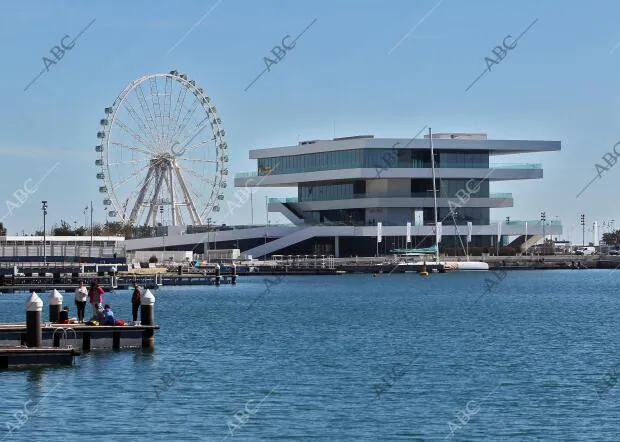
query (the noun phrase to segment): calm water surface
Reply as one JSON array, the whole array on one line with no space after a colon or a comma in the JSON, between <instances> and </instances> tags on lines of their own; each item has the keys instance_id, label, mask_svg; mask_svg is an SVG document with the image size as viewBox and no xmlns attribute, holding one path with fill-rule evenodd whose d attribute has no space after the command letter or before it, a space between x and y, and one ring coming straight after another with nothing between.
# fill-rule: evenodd
<instances>
[{"instance_id":1,"label":"calm water surface","mask_svg":"<svg viewBox=\"0 0 620 442\"><path fill-rule=\"evenodd\" d=\"M413 274L320 276L242 277L237 287L164 287L156 292L156 319L160 326L154 352L135 350L93 352L77 359L75 367L0 371L0 440L77 441L96 439L143 441L299 440L330 441L450 440L454 441L555 440L619 441L620 433L620 364L620 334L619 327L620 271L599 270L512 271L480 300L492 273L449 273L423 278ZM23 321L25 294L0 295L0 322ZM118 317L130 318L130 291L106 295ZM71 294L64 299L75 311Z\"/></svg>"}]
</instances>

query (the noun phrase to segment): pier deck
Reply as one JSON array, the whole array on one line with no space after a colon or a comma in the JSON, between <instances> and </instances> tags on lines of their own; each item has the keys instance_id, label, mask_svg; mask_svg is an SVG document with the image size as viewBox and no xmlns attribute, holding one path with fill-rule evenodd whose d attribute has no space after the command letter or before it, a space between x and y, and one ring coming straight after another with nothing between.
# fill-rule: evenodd
<instances>
[{"instance_id":1,"label":"pier deck","mask_svg":"<svg viewBox=\"0 0 620 442\"><path fill-rule=\"evenodd\" d=\"M13 347L9 348L0 348L0 369L4 369L16 367L39 365L65 365L69 366L73 364L73 358L81 353L77 350L72 348L44 348Z\"/></svg>"},{"instance_id":2,"label":"pier deck","mask_svg":"<svg viewBox=\"0 0 620 442\"><path fill-rule=\"evenodd\" d=\"M82 324L53 324L49 326L42 326L42 347L58 348L70 345L75 349L80 349L87 351L94 349L108 349L137 348L144 347L145 341L153 337L155 330L159 329L158 325L150 326L145 325L135 326L89 326ZM15 348L26 344L26 323L9 323L0 325L0 349Z\"/></svg>"}]
</instances>

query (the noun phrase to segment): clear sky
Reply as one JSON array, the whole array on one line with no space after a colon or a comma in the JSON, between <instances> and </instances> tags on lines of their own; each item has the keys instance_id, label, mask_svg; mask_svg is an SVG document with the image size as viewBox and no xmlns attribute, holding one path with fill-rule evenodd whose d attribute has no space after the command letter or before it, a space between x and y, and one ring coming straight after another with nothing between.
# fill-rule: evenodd
<instances>
[{"instance_id":1,"label":"clear sky","mask_svg":"<svg viewBox=\"0 0 620 442\"><path fill-rule=\"evenodd\" d=\"M620 220L614 190L620 182L620 166L610 169L577 199L576 195L597 174L595 166L620 138L620 46L620 2L609 0L586 2L551 0L498 1L494 0L255 0L152 1L146 2L108 1L102 2L5 0L0 3L0 40L3 66L0 98L0 216L12 235L42 226L41 200L48 200L49 224L62 220L84 222L83 208L94 199L96 222L105 218L95 173L96 137L103 111L130 81L144 74L177 69L195 80L214 101L225 128L230 149L230 175L227 198L234 193L232 175L256 169L256 162L247 158L249 149L295 144L298 140L365 134L381 137L411 137L426 124L441 132L485 132L493 139L560 140L562 152L508 156L497 159L509 162L542 162L545 179L491 184L493 192L513 192L516 207L492 210L492 219L537 219L544 209L549 219L561 218L568 237L583 211L589 221ZM24 87L45 67L43 59L65 34L73 36L95 19L71 50L24 92ZM317 19L289 53L245 91L249 83L265 68L263 57L288 34L295 36ZM509 35L517 36L538 19L512 50L466 93L467 86L486 69L485 57ZM254 197L255 222L265 222L264 197L295 195L291 189L260 190ZM8 215L7 201L19 202L13 194L30 178L29 189L44 176L41 186ZM248 203L224 223L250 222L250 208ZM272 222L283 221L272 215Z\"/></svg>"}]
</instances>

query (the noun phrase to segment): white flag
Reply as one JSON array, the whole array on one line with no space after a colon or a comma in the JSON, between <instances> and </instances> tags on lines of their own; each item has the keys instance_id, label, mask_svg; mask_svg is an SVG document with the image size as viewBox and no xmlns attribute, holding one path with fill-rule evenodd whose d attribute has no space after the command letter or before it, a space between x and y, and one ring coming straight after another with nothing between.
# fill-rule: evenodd
<instances>
[{"instance_id":1,"label":"white flag","mask_svg":"<svg viewBox=\"0 0 620 442\"><path fill-rule=\"evenodd\" d=\"M467 224L468 233L467 238L467 242L470 243L471 243L472 239L472 222L468 221Z\"/></svg>"},{"instance_id":2,"label":"white flag","mask_svg":"<svg viewBox=\"0 0 620 442\"><path fill-rule=\"evenodd\" d=\"M436 227L436 242L438 245L441 241L442 237L442 224L441 222L437 222Z\"/></svg>"},{"instance_id":3,"label":"white flag","mask_svg":"<svg viewBox=\"0 0 620 442\"><path fill-rule=\"evenodd\" d=\"M414 225L418 226L422 226L424 224L423 221L423 211L421 210L415 210L414 213Z\"/></svg>"},{"instance_id":4,"label":"white flag","mask_svg":"<svg viewBox=\"0 0 620 442\"><path fill-rule=\"evenodd\" d=\"M411 222L407 222L406 227L406 242L409 243L411 242Z\"/></svg>"},{"instance_id":5,"label":"white flag","mask_svg":"<svg viewBox=\"0 0 620 442\"><path fill-rule=\"evenodd\" d=\"M378 222L377 225L377 242L380 243L382 242L382 222Z\"/></svg>"}]
</instances>

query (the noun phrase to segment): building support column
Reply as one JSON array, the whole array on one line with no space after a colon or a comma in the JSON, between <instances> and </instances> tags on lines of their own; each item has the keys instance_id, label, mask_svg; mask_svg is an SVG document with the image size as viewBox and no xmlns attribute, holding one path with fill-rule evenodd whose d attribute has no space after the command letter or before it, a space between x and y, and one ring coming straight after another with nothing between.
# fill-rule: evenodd
<instances>
[{"instance_id":1,"label":"building support column","mask_svg":"<svg viewBox=\"0 0 620 442\"><path fill-rule=\"evenodd\" d=\"M335 236L334 241L335 239L335 245L334 249L335 251L334 255L337 259L338 258L340 257L339 242L339 236Z\"/></svg>"}]
</instances>

